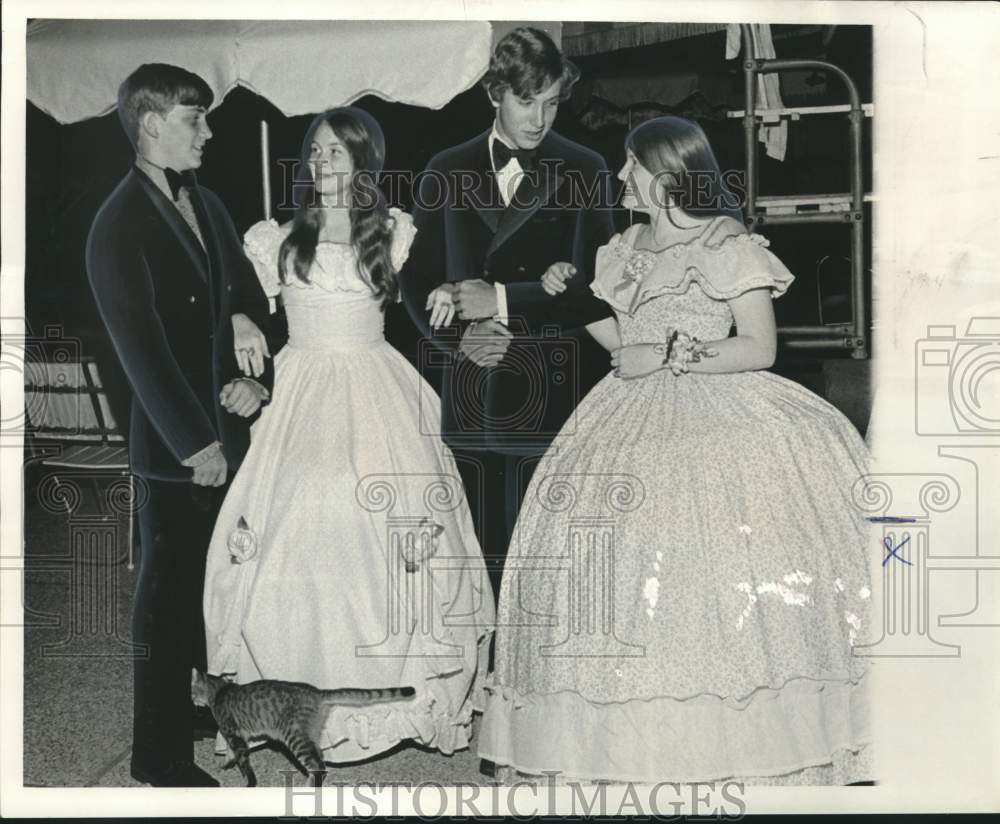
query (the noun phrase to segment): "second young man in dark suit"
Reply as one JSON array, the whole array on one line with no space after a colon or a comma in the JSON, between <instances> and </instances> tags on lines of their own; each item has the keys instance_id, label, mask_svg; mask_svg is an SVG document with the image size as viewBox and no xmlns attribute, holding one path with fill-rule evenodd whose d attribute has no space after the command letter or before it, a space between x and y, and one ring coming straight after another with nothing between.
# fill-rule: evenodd
<instances>
[{"instance_id":1,"label":"second young man in dark suit","mask_svg":"<svg viewBox=\"0 0 1000 824\"><path fill-rule=\"evenodd\" d=\"M497 44L483 85L496 112L492 126L471 140L435 155L422 176L413 211L417 234L400 283L410 314L436 347L422 349L422 369L442 368L442 435L455 454L486 556L494 590L498 594L504 559L523 492L537 461L589 386L582 352L593 346L582 327L610 315L610 310L589 291L596 251L613 235L609 172L601 156L551 131L560 102L567 99L580 73L543 31L525 26L509 33ZM437 334L427 323L435 294L449 294L462 327ZM553 298L542 289L541 276L553 265L576 268L565 292Z\"/></svg>"}]
</instances>

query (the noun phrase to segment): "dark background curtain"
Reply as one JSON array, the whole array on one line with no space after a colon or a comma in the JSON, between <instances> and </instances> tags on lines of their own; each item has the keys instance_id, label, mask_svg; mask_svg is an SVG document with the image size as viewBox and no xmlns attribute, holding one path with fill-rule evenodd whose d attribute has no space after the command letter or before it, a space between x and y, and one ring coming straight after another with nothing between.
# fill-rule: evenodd
<instances>
[{"instance_id":1,"label":"dark background curtain","mask_svg":"<svg viewBox=\"0 0 1000 824\"><path fill-rule=\"evenodd\" d=\"M62 126L28 102L27 108L26 309L30 331L36 335L52 324L80 342L83 353L97 357L116 417L123 426L127 418L128 389L101 324L85 277L84 250L87 234L99 206L129 169L132 153L115 114ZM742 122L724 117L727 110L742 108L743 75L739 59L726 61L724 30L610 51L573 55L583 75L571 101L561 107L554 129L600 152L615 172L624 160L623 141L630 125L657 114L671 113L696 119L708 133L723 169L744 169ZM270 125L273 216L281 223L290 218L290 162L296 160L310 116L286 118L266 100L238 87L208 115L214 135L206 148L199 179L222 197L241 233L262 217L258 122L265 118ZM489 126L494 110L478 85L458 96L440 111L418 108L367 97L356 103L381 121L387 140L387 168L394 183L420 172L435 152L468 139ZM823 278L828 315L837 308L839 291L846 294L849 252L848 231L835 226L768 228L771 247L799 279L789 294L775 304L780 323L818 323L817 278ZM781 162L766 158L759 146L761 194L847 191L847 123L842 116L823 116L790 123L787 158ZM871 101L871 29L866 27L773 26L778 57L821 57L839 65L855 78L864 101ZM817 74L801 73L782 84L786 105L824 105L846 102L844 92ZM413 361L418 337L403 307L388 310L387 338ZM386 187L391 204L408 210L412 199L407 185ZM564 48L573 52L573 28L564 31ZM627 226L628 215L616 215L620 228ZM781 362L792 364L795 358L784 352ZM677 89L688 91L677 100Z\"/></svg>"}]
</instances>

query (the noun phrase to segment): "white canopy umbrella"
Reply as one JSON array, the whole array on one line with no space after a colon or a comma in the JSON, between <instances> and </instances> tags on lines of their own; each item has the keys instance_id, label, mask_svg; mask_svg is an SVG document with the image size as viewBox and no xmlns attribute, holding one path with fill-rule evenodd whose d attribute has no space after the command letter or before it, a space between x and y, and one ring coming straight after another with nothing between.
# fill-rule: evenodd
<instances>
[{"instance_id":1,"label":"white canopy umbrella","mask_svg":"<svg viewBox=\"0 0 1000 824\"><path fill-rule=\"evenodd\" d=\"M315 113L372 94L387 100L437 109L471 86L487 71L491 48L491 24L483 21L249 21L113 20L47 20L30 23L27 33L27 98L62 124L103 115L115 108L118 85L135 67L147 62L164 62L181 66L202 76L214 91L216 106L237 84L265 97L287 116Z\"/></svg>"},{"instance_id":2,"label":"white canopy umbrella","mask_svg":"<svg viewBox=\"0 0 1000 824\"><path fill-rule=\"evenodd\" d=\"M479 80L488 67L492 45L492 29L489 21L333 21L45 20L30 24L27 31L27 99L62 124L104 115L116 107L118 86L127 75L142 63L163 62L181 66L204 78L215 94L215 106L238 84L266 98L287 116L315 113L372 94L389 101L439 109ZM270 218L269 148L267 122L261 121L261 145L264 217Z\"/></svg>"},{"instance_id":3,"label":"white canopy umbrella","mask_svg":"<svg viewBox=\"0 0 1000 824\"><path fill-rule=\"evenodd\" d=\"M142 63L161 62L181 66L202 76L214 92L214 107L238 84L267 99L286 116L310 114L372 94L389 101L438 109L477 82L488 68L492 45L492 27L488 21L325 21L42 20L30 23L27 30L27 98L63 125L101 116L115 109L119 84ZM96 427L99 419L76 404L51 404L46 419L31 415L35 427L82 427L84 440L101 437L85 432ZM266 123L262 123L261 143L265 218L270 214L269 168ZM55 383L50 371L26 376L36 392L42 392ZM99 399L106 425L117 426L104 397ZM71 386L82 381L81 373L67 376Z\"/></svg>"}]
</instances>

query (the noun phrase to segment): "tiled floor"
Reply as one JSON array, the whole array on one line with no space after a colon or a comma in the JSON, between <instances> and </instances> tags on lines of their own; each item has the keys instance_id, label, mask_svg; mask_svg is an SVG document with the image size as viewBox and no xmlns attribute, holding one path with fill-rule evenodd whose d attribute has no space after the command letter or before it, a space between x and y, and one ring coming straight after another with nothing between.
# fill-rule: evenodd
<instances>
[{"instance_id":1,"label":"tiled floor","mask_svg":"<svg viewBox=\"0 0 1000 824\"><path fill-rule=\"evenodd\" d=\"M29 488L25 528L27 567L24 593L26 610L24 678L24 784L31 786L79 787L83 786L126 787L138 785L129 775L132 687L129 635L132 591L137 571L128 570L125 557L111 565L73 563L61 558L81 536L116 535L119 545L125 546L125 525L96 521L81 510L72 513L51 511L33 502ZM443 783L487 783L474 749L448 756L406 745L367 762L331 768L326 783L366 781L380 783L435 781ZM252 760L260 786L285 786L283 771L295 768L280 750L263 748L253 751ZM222 771L223 758L214 754L214 740L196 742L196 762L226 786L242 786L243 780L238 770ZM293 784L305 784L305 777L296 773Z\"/></svg>"},{"instance_id":2,"label":"tiled floor","mask_svg":"<svg viewBox=\"0 0 1000 824\"><path fill-rule=\"evenodd\" d=\"M129 772L131 729L132 675L129 639L131 598L136 572L128 569L124 556L114 565L77 565L60 559L81 536L115 532L114 527L89 518L83 512L54 512L29 504L25 525L27 568L24 594L26 611L24 681L24 783L28 786L77 787L137 787ZM480 784L493 783L481 771L473 740L472 749L448 756L409 745L363 763L329 768L327 783L364 781L378 784L426 782ZM254 750L251 758L261 786L286 786L285 771L295 768L280 750L264 748ZM195 744L196 762L226 786L242 786L243 780L238 770L221 771L223 758L214 754L214 740L204 739ZM117 534L124 544L125 524L118 524ZM299 773L292 778L295 786L307 783Z\"/></svg>"}]
</instances>

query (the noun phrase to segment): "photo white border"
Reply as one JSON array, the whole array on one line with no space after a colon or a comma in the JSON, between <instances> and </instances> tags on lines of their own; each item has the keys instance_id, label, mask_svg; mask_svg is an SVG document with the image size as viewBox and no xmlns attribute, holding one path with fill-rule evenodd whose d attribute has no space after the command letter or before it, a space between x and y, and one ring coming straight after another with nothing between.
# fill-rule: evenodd
<instances>
[{"instance_id":1,"label":"photo white border","mask_svg":"<svg viewBox=\"0 0 1000 824\"><path fill-rule=\"evenodd\" d=\"M2 272L0 276L0 318L24 316L25 92L25 22L27 17L237 19L311 19L335 14L344 19L605 20L862 24L874 26L874 139L873 270L875 407L869 436L881 471L931 471L933 446L912 433L914 387L913 346L931 324L983 314L1000 315L1000 230L989 196L1000 194L1000 99L991 85L997 66L996 45L1000 40L1000 5L989 3L777 2L606 2L559 2L426 0L410 3L370 0L344 7L327 2L287 0L279 5L255 0L209 4L199 0L8 1L3 4L2 83ZM747 812L984 811L1000 809L1000 752L998 684L1000 627L964 629L959 662L892 661L876 666L874 711L878 786L859 788L746 788ZM283 815L286 791L276 788L192 790L23 788L22 782L22 637L20 627L20 577L6 566L0 577L0 808L2 816ZM13 447L0 449L3 562L21 554L21 452ZM9 370L0 376L4 407L23 404L23 386ZM1000 536L996 513L985 514L989 535ZM5 324L4 336L19 334L16 321ZM975 535L955 535L955 542L975 541Z\"/></svg>"}]
</instances>

